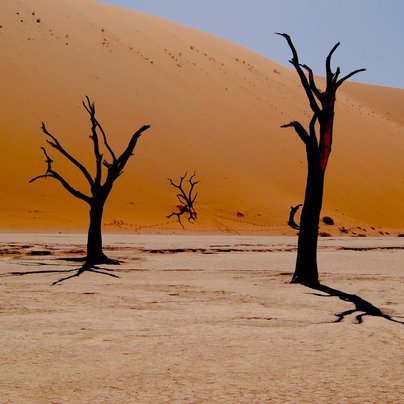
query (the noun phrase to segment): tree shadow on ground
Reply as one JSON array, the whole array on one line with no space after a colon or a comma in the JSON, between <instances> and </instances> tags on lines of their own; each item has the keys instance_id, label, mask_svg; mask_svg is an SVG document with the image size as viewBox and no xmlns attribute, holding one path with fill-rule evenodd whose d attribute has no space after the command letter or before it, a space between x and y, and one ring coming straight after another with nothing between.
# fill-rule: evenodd
<instances>
[{"instance_id":1,"label":"tree shadow on ground","mask_svg":"<svg viewBox=\"0 0 404 404\"><path fill-rule=\"evenodd\" d=\"M348 310L344 311L340 313L334 315L338 318L332 323L337 323L343 321L347 316L351 315L355 315L356 320L358 324L362 324L364 316L371 316L384 318L384 319L401 324L404 324L404 322L396 319L391 316L384 313L377 307L368 301L365 300L359 296L354 294L350 294L337 289L332 288L325 285L319 284L316 286L308 286L312 289L325 293L326 294L312 293L312 294L317 296L326 297L337 297L342 300L353 304L355 308Z\"/></svg>"},{"instance_id":2,"label":"tree shadow on ground","mask_svg":"<svg viewBox=\"0 0 404 404\"><path fill-rule=\"evenodd\" d=\"M91 265L84 263L81 267L77 268L69 269L53 269L47 270L21 271L13 271L0 275L4 277L9 276L19 276L40 274L63 273L73 273L73 274L63 277L51 283L51 286L53 286L63 282L74 277L77 277L81 275L86 272L90 272L105 275L116 278L121 278L117 275L112 273L114 270L107 268L102 268L95 265ZM83 258L57 258L57 260L73 261L76 262L83 261ZM32 263L32 265L50 266L55 264L43 262L41 263ZM119 261L115 261L115 265L119 263Z\"/></svg>"}]
</instances>

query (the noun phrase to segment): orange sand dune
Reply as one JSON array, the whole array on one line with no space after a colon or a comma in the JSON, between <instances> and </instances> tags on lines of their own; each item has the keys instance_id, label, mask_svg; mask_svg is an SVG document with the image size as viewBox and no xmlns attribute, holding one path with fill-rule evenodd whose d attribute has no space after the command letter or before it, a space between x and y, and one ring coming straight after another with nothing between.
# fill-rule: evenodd
<instances>
[{"instance_id":1,"label":"orange sand dune","mask_svg":"<svg viewBox=\"0 0 404 404\"><path fill-rule=\"evenodd\" d=\"M257 234L289 234L286 223L290 205L302 202L306 168L304 147L292 130L280 129L280 125L293 120L308 121L309 108L295 73L262 56L222 39L154 17L89 0L2 0L0 4L0 43L2 59L0 66L0 142L2 153L0 203L0 229L10 231L25 229L52 230L83 230L87 224L87 206L69 195L52 179L28 185L28 179L43 173L46 167L40 149L45 142L39 126L42 120L67 148L82 161L92 167L88 117L80 103L85 94L96 100L98 117L108 131L111 144L117 152L122 150L133 131L145 123L152 126L140 140L135 154L113 191L105 211L105 229L109 231L135 231L162 232L182 230L176 222L165 217L176 205L175 191L168 184L167 177L178 178L183 172L196 170L200 180L197 207L199 215L198 224L185 226L193 231L247 232ZM325 230L337 234L338 226L366 228L368 235L381 230L400 231L404 228L403 202L404 191L404 90L348 83L339 92L335 129L334 148L328 171L323 212L336 220L337 226ZM75 169L52 153L55 168L86 191Z\"/></svg>"}]
</instances>

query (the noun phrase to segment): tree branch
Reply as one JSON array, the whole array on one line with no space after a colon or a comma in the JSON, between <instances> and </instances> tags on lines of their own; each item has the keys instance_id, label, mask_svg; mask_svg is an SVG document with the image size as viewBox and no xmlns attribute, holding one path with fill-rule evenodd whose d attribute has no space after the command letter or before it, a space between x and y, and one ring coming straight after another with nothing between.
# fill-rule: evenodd
<instances>
[{"instance_id":1,"label":"tree branch","mask_svg":"<svg viewBox=\"0 0 404 404\"><path fill-rule=\"evenodd\" d=\"M310 138L313 143L317 148L318 146L318 140L316 134L315 125L318 117L317 114L314 114L310 122L309 127Z\"/></svg>"},{"instance_id":2,"label":"tree branch","mask_svg":"<svg viewBox=\"0 0 404 404\"><path fill-rule=\"evenodd\" d=\"M309 145L310 141L310 137L305 128L297 121L292 121L292 122L282 125L281 128L284 128L293 127L301 140L307 145Z\"/></svg>"},{"instance_id":3,"label":"tree branch","mask_svg":"<svg viewBox=\"0 0 404 404\"><path fill-rule=\"evenodd\" d=\"M309 100L310 106L313 112L318 113L321 111L314 97L313 92L309 83L306 76L301 67L302 66L299 62L298 55L295 47L289 35L285 33L276 33L276 34L281 36L286 39L291 50L293 56L290 62L295 68L299 76L304 89Z\"/></svg>"},{"instance_id":4,"label":"tree branch","mask_svg":"<svg viewBox=\"0 0 404 404\"><path fill-rule=\"evenodd\" d=\"M319 101L322 102L322 98L323 99L321 91L319 90L315 84L314 77L313 73L311 68L305 64L301 64L301 68L302 66L308 73L309 77L309 81L310 87L312 91L316 96Z\"/></svg>"},{"instance_id":5,"label":"tree branch","mask_svg":"<svg viewBox=\"0 0 404 404\"><path fill-rule=\"evenodd\" d=\"M297 212L301 206L304 206L301 204L299 204L295 206L291 206L290 209L289 219L287 224L293 229L298 230L300 230L300 226L295 222L294 218Z\"/></svg>"},{"instance_id":6,"label":"tree branch","mask_svg":"<svg viewBox=\"0 0 404 404\"><path fill-rule=\"evenodd\" d=\"M98 120L94 117L97 125L100 130L103 137L104 144L111 156L114 163L116 160L116 156L113 151L108 142L107 139L105 132L102 127Z\"/></svg>"},{"instance_id":7,"label":"tree branch","mask_svg":"<svg viewBox=\"0 0 404 404\"><path fill-rule=\"evenodd\" d=\"M366 70L365 68L360 68L362 69L358 69L350 73L344 77L339 80L336 84L335 86L336 90L343 82L351 77L356 74L363 71L367 71Z\"/></svg>"},{"instance_id":8,"label":"tree branch","mask_svg":"<svg viewBox=\"0 0 404 404\"><path fill-rule=\"evenodd\" d=\"M331 50L328 55L326 59L326 76L327 84L326 86L327 92L331 90L332 88L332 81L334 74L332 73L331 66L331 59L333 54L340 44L340 42L337 42Z\"/></svg>"},{"instance_id":9,"label":"tree branch","mask_svg":"<svg viewBox=\"0 0 404 404\"><path fill-rule=\"evenodd\" d=\"M133 153L133 151L136 145L137 141L144 131L150 128L150 125L144 125L134 133L127 147L124 151L119 157L112 165L119 173L120 174L125 166L128 160Z\"/></svg>"},{"instance_id":10,"label":"tree branch","mask_svg":"<svg viewBox=\"0 0 404 404\"><path fill-rule=\"evenodd\" d=\"M338 66L334 75L333 74L333 79L332 79L334 87L335 87L335 85L337 82L340 72L340 68Z\"/></svg>"},{"instance_id":11,"label":"tree branch","mask_svg":"<svg viewBox=\"0 0 404 404\"><path fill-rule=\"evenodd\" d=\"M39 179L44 178L50 177L55 179L61 183L64 188L74 196L85 201L90 204L91 202L91 197L88 196L79 191L74 188L57 172L52 169L52 165L53 161L47 153L46 149L42 146L41 148L46 158L45 162L47 163L47 169L45 174L33 178L28 182L31 183Z\"/></svg>"},{"instance_id":12,"label":"tree branch","mask_svg":"<svg viewBox=\"0 0 404 404\"><path fill-rule=\"evenodd\" d=\"M199 181L192 181L192 180L195 176L196 175L196 171L194 171L193 175L190 177L188 181L190 185L190 189L188 195L188 200L192 203L194 202L198 194L197 192L193 198L192 197L192 193L195 186L195 185L199 183Z\"/></svg>"},{"instance_id":13,"label":"tree branch","mask_svg":"<svg viewBox=\"0 0 404 404\"><path fill-rule=\"evenodd\" d=\"M95 113L95 103L91 103L88 96L86 96L87 105L83 102L84 107L93 119L95 124L99 129L102 135L104 144L111 156L113 161L116 161L116 156L109 144L107 138L106 134L102 126L98 120L97 119Z\"/></svg>"},{"instance_id":14,"label":"tree branch","mask_svg":"<svg viewBox=\"0 0 404 404\"><path fill-rule=\"evenodd\" d=\"M87 106L84 100L82 103L84 107L90 115L91 125L91 130L92 134L90 137L93 142L93 146L94 154L96 162L96 173L94 183L98 188L101 184L102 174L102 154L100 153L98 136L97 131L97 122L95 116L95 103L90 101L89 97L86 95Z\"/></svg>"},{"instance_id":15,"label":"tree branch","mask_svg":"<svg viewBox=\"0 0 404 404\"><path fill-rule=\"evenodd\" d=\"M46 139L47 143L57 150L77 167L83 174L89 183L91 187L95 184L90 174L86 168L65 150L55 136L50 133L47 129L44 122L42 122L41 128L45 135L47 135L53 141Z\"/></svg>"},{"instance_id":16,"label":"tree branch","mask_svg":"<svg viewBox=\"0 0 404 404\"><path fill-rule=\"evenodd\" d=\"M335 73L332 72L331 67L331 59L334 52L340 44L340 42L337 42L328 54L326 61L327 86L327 91L331 91L335 92L342 83L349 78L358 73L367 70L364 68L358 69L350 73L338 81L337 82L340 72L340 67L337 68Z\"/></svg>"}]
</instances>

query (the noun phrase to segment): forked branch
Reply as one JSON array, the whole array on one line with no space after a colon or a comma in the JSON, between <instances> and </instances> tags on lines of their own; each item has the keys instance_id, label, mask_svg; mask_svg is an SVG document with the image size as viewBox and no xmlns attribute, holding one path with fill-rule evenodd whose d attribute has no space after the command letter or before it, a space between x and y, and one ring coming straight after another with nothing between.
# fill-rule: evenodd
<instances>
[{"instance_id":1,"label":"forked branch","mask_svg":"<svg viewBox=\"0 0 404 404\"><path fill-rule=\"evenodd\" d=\"M326 77L327 83L326 85L327 91L331 91L333 87L333 79L335 75L339 74L339 67L334 75L333 71L332 73L331 66L331 59L333 54L340 44L340 42L339 42L334 45L334 46L329 53L326 59Z\"/></svg>"},{"instance_id":2,"label":"forked branch","mask_svg":"<svg viewBox=\"0 0 404 404\"><path fill-rule=\"evenodd\" d=\"M186 217L189 222L192 223L197 220L197 213L194 207L194 203L198 194L198 193L193 194L195 187L199 182L194 180L196 173L195 171L187 181L189 185L188 191L185 190L184 185L184 181L187 176L187 172L182 176L180 176L180 180L178 184L174 182L171 178L168 178L169 182L176 189L180 192L176 195L178 200L181 204L177 205L178 212L171 212L166 218L170 218L175 215L180 225L184 228L180 218L184 215L188 215Z\"/></svg>"},{"instance_id":3,"label":"forked branch","mask_svg":"<svg viewBox=\"0 0 404 404\"><path fill-rule=\"evenodd\" d=\"M301 64L301 68L302 67L308 72L310 88L320 102L322 102L323 98L323 96L321 92L317 87L315 83L314 78L313 72L311 68L305 64Z\"/></svg>"},{"instance_id":4,"label":"forked branch","mask_svg":"<svg viewBox=\"0 0 404 404\"><path fill-rule=\"evenodd\" d=\"M88 95L86 98L87 104L84 100L82 103L84 107L90 115L91 127L91 133L90 138L93 143L93 150L95 158L96 166L96 173L94 181L96 187L99 187L101 185L102 177L102 160L103 156L100 151L98 135L97 130L97 122L95 116L95 103L90 101Z\"/></svg>"},{"instance_id":5,"label":"forked branch","mask_svg":"<svg viewBox=\"0 0 404 404\"><path fill-rule=\"evenodd\" d=\"M365 67L351 72L344 77L338 81L336 83L336 89L345 81L354 75L360 72L366 71Z\"/></svg>"},{"instance_id":6,"label":"forked branch","mask_svg":"<svg viewBox=\"0 0 404 404\"><path fill-rule=\"evenodd\" d=\"M64 149L58 140L54 135L50 133L46 127L44 122L42 122L41 128L45 135L47 136L52 140L46 139L47 143L58 151L77 167L83 174L91 186L95 185L94 184L92 177L86 168L76 159L69 153Z\"/></svg>"},{"instance_id":7,"label":"forked branch","mask_svg":"<svg viewBox=\"0 0 404 404\"><path fill-rule=\"evenodd\" d=\"M302 68L303 66L307 71L307 66L300 64L297 51L289 35L285 33L279 33L275 33L285 38L292 52L292 58L289 62L293 65L299 76L301 82L308 98L311 108L314 113L319 113L320 109L316 101L315 97L319 92L314 84L314 78L312 81L312 85L308 80Z\"/></svg>"},{"instance_id":8,"label":"forked branch","mask_svg":"<svg viewBox=\"0 0 404 404\"><path fill-rule=\"evenodd\" d=\"M275 33L285 38L292 52L292 58L289 62L293 65L298 74L307 96L312 110L315 113L319 114L321 111L319 106L316 101L315 96L319 100L323 107L327 101L324 96L325 94L320 91L315 84L313 73L310 67L304 64L300 64L297 51L290 36L285 33ZM331 69L331 63L332 55L339 46L340 41L333 46L326 59L326 93L330 96L332 96L343 82L358 73L367 70L363 68L355 70L339 80L338 79L340 72L339 66L334 74ZM308 73L308 79L302 69L303 67Z\"/></svg>"},{"instance_id":9,"label":"forked branch","mask_svg":"<svg viewBox=\"0 0 404 404\"><path fill-rule=\"evenodd\" d=\"M92 198L84 194L73 187L57 172L53 170L52 165L53 161L48 154L45 148L41 147L46 159L45 161L47 164L47 169L45 174L33 178L28 182L31 183L42 178L46 178L50 177L55 179L61 183L64 188L74 196L81 199L90 204Z\"/></svg>"},{"instance_id":10,"label":"forked branch","mask_svg":"<svg viewBox=\"0 0 404 404\"><path fill-rule=\"evenodd\" d=\"M86 109L90 116L91 121L94 123L95 127L99 129L102 135L104 144L106 148L110 154L113 162L117 161L116 160L116 157L113 151L108 142L106 134L102 126L98 120L96 119L95 106L95 102L91 102L88 96L86 96L86 102L83 101L83 105L85 109Z\"/></svg>"}]
</instances>

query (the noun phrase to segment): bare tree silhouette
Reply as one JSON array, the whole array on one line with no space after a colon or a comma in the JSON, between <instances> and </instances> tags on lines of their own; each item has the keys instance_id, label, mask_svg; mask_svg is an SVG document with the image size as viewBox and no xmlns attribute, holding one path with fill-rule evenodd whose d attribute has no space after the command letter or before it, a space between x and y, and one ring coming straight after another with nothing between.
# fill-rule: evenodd
<instances>
[{"instance_id":1,"label":"bare tree silhouette","mask_svg":"<svg viewBox=\"0 0 404 404\"><path fill-rule=\"evenodd\" d=\"M132 155L138 140L144 131L148 129L150 125L144 125L133 134L126 148L119 156L115 154L108 142L105 131L96 117L95 103L86 96L83 105L89 115L91 123L91 133L90 138L93 144L93 151L95 162L95 177L91 175L89 170L68 152L42 122L42 130L46 137L46 142L68 160L81 172L88 183L90 190L89 194L84 193L74 187L60 174L53 167L53 161L45 147L41 147L44 154L47 167L45 174L34 177L29 182L31 183L39 179L54 178L73 196L86 202L89 206L90 219L89 223L87 245L87 256L83 259L85 263L74 276L79 275L87 270L91 270L98 264L118 264L119 262L109 258L103 253L102 236L102 219L104 206L115 182L122 173L127 162ZM105 159L100 146L100 137L103 147L109 155L109 160Z\"/></svg>"},{"instance_id":2,"label":"bare tree silhouette","mask_svg":"<svg viewBox=\"0 0 404 404\"><path fill-rule=\"evenodd\" d=\"M322 206L325 173L332 146L334 115L334 107L338 88L349 78L365 69L358 69L339 79L340 70L339 66L334 73L331 69L331 59L334 52L340 44L339 41L330 51L326 59L326 87L324 92L316 86L312 69L308 66L299 62L298 54L289 35L285 33L275 33L285 38L292 52L292 58L290 62L297 72L307 97L313 114L309 124L309 130L305 129L301 123L295 120L280 127L285 128L292 127L305 145L308 169L304 202L300 220L297 257L295 271L291 281L309 286L317 285L319 281L317 262L317 247L320 215ZM303 70L307 71L307 77ZM317 138L317 126L319 135Z\"/></svg>"},{"instance_id":3,"label":"bare tree silhouette","mask_svg":"<svg viewBox=\"0 0 404 404\"><path fill-rule=\"evenodd\" d=\"M195 186L200 182L194 180L196 173L195 171L187 181L189 185L188 191L184 190L184 185L183 183L186 178L188 174L187 172L182 176L180 176L180 180L177 185L171 178L168 178L169 182L176 189L180 192L176 195L178 200L181 204L177 205L178 212L171 212L166 218L170 218L175 215L180 225L184 228L181 218L183 215L187 214L187 220L192 224L197 218L197 213L194 207L194 203L199 193L193 194Z\"/></svg>"}]
</instances>

